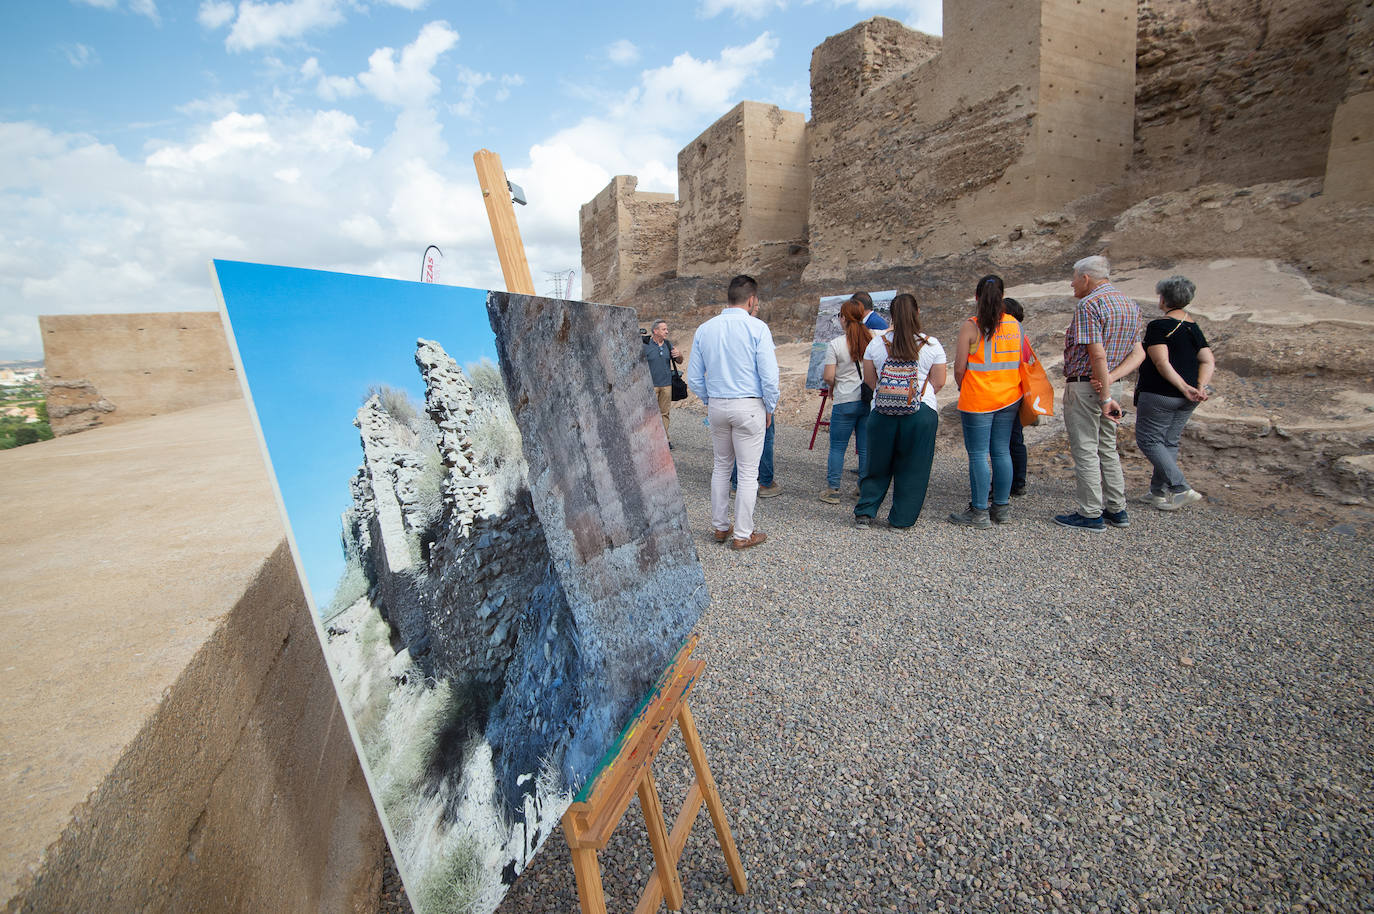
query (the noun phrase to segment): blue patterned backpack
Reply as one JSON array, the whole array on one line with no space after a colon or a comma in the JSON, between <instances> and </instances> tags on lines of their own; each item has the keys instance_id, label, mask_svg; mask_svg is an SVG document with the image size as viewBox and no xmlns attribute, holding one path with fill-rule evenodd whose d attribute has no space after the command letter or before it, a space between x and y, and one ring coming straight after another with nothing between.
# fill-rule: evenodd
<instances>
[{"instance_id":1,"label":"blue patterned backpack","mask_svg":"<svg viewBox=\"0 0 1374 914\"><path fill-rule=\"evenodd\" d=\"M873 407L876 412L885 415L898 416L915 414L921 408L921 400L929 380L928 374L918 391L917 384L920 379L919 364L919 353L927 341L924 337L918 345L917 358L913 360L888 359L883 365L873 397Z\"/></svg>"}]
</instances>

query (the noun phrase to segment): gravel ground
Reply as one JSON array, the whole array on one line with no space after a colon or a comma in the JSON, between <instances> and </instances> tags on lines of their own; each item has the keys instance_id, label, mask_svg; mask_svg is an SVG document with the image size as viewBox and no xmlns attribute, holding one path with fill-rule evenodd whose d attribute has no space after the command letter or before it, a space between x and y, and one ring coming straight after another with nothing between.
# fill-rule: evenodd
<instances>
[{"instance_id":1,"label":"gravel ground","mask_svg":"<svg viewBox=\"0 0 1374 914\"><path fill-rule=\"evenodd\" d=\"M759 503L758 524L770 542L738 555L709 540L709 438L697 415L675 416L675 459L713 600L698 627L707 668L692 703L750 880L749 894L735 896L704 809L681 861L687 911L1154 910L1374 910L1374 642L1371 541L1201 505L1171 514L1132 504L1133 526L1100 534L1060 529L1049 518L1071 506L1072 480L1062 468L1038 470L1033 447L1029 494L1013 501L1014 523L984 531L955 528L943 519L968 501L963 451L942 437L924 515L912 531L853 528L851 503L828 507L815 499L823 478L824 442L807 452L808 427L779 429L777 475L785 494ZM555 833L500 907L507 914L578 909L570 858L561 833ZM610 911L629 911L653 863L636 803L601 859ZM685 751L675 734L655 767L666 804L676 810L688 784Z\"/></svg>"}]
</instances>

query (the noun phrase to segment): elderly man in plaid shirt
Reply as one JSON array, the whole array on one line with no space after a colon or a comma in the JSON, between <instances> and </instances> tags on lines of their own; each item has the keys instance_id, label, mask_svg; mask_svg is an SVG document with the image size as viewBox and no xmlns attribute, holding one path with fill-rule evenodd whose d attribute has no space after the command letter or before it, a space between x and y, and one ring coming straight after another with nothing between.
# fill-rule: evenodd
<instances>
[{"instance_id":1,"label":"elderly man in plaid shirt","mask_svg":"<svg viewBox=\"0 0 1374 914\"><path fill-rule=\"evenodd\" d=\"M1101 532L1107 524L1122 528L1129 526L1124 479L1117 449L1117 424L1124 413L1112 385L1137 367L1146 355L1140 343L1143 322L1137 302L1115 288L1109 281L1109 263L1105 257L1091 256L1074 263L1072 286L1078 302L1072 322L1066 332L1063 366L1066 380L1063 414L1075 466L1077 511L1054 517L1058 525Z\"/></svg>"}]
</instances>

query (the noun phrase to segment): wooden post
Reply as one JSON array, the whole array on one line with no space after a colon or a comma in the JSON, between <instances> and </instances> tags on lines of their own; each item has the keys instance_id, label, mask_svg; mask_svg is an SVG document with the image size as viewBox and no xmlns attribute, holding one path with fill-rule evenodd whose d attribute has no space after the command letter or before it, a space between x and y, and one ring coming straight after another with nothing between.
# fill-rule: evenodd
<instances>
[{"instance_id":1,"label":"wooden post","mask_svg":"<svg viewBox=\"0 0 1374 914\"><path fill-rule=\"evenodd\" d=\"M499 155L483 148L474 154L474 162L508 292L532 295L536 292L522 243L506 178Z\"/></svg>"}]
</instances>

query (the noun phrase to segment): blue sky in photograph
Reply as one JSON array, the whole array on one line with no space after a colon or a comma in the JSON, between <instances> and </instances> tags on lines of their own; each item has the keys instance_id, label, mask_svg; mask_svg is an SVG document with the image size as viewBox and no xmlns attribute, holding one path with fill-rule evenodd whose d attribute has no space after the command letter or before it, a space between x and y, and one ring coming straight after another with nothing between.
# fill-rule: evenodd
<instances>
[{"instance_id":1,"label":"blue sky in photograph","mask_svg":"<svg viewBox=\"0 0 1374 914\"><path fill-rule=\"evenodd\" d=\"M237 262L215 261L215 270L262 432L310 588L319 607L327 605L343 568L340 515L351 504L349 481L363 459L358 429L351 424L370 386L383 384L408 391L422 410L425 388L414 360L417 337L435 340L463 367L484 357L496 362L495 338L485 310L486 291L466 288Z\"/></svg>"},{"instance_id":2,"label":"blue sky in photograph","mask_svg":"<svg viewBox=\"0 0 1374 914\"><path fill-rule=\"evenodd\" d=\"M203 264L214 257L406 279L418 276L421 253L431 242L442 248L441 283L504 288L470 156L481 147L495 150L530 201L517 214L537 288L546 291L550 272L580 267L577 210L617 174L638 175L641 189L676 192L676 152L741 99L760 101L809 114L809 69L812 47L867 17L884 14L931 33L941 29L939 0L713 0L660 4L513 0L461 5L430 0L11 0L0 6L0 311L0 359L41 357L38 314L203 310L215 307Z\"/></svg>"}]
</instances>

